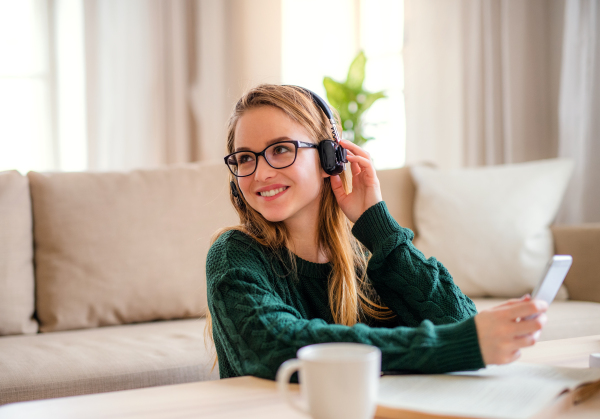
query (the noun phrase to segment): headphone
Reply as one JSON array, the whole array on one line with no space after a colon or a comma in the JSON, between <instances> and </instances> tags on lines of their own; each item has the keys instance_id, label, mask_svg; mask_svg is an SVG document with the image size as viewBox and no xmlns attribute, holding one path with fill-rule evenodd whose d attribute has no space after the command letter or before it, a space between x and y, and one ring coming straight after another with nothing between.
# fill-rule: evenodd
<instances>
[{"instance_id":1,"label":"headphone","mask_svg":"<svg viewBox=\"0 0 600 419\"><path fill-rule=\"evenodd\" d=\"M341 137L337 128L337 124L332 111L325 101L318 95L310 90L299 86L286 85L301 91L312 99L313 103L321 109L331 124L332 139L326 139L319 142L318 147L318 152L322 169L329 175L339 175L344 169L344 163L348 163L347 156L347 150L342 147L340 143ZM234 181L230 181L230 185L232 194L240 202L244 202L240 199L238 189Z\"/></svg>"}]
</instances>

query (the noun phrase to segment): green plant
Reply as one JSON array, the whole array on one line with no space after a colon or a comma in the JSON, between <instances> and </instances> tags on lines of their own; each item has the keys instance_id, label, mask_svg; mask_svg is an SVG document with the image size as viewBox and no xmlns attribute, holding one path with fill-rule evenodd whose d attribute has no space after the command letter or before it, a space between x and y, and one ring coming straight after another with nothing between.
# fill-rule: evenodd
<instances>
[{"instance_id":1,"label":"green plant","mask_svg":"<svg viewBox=\"0 0 600 419\"><path fill-rule=\"evenodd\" d=\"M363 115L373 104L376 100L387 97L383 91L372 93L363 89L363 84L365 76L365 72L366 58L363 51L360 51L350 65L346 81L342 83L334 80L329 77L325 77L323 81L329 103L338 110L344 130L344 137L358 145L362 146L373 137L363 137L363 129L364 123L362 119Z\"/></svg>"}]
</instances>

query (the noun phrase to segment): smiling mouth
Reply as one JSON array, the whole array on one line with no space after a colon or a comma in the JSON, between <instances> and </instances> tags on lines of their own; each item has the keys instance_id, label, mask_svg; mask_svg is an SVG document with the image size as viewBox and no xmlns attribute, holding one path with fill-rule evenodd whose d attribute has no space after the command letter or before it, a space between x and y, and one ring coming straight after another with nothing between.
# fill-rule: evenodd
<instances>
[{"instance_id":1,"label":"smiling mouth","mask_svg":"<svg viewBox=\"0 0 600 419\"><path fill-rule=\"evenodd\" d=\"M284 187L267 191L257 193L260 195L264 197L270 197L278 194L288 189L287 185L286 187Z\"/></svg>"}]
</instances>

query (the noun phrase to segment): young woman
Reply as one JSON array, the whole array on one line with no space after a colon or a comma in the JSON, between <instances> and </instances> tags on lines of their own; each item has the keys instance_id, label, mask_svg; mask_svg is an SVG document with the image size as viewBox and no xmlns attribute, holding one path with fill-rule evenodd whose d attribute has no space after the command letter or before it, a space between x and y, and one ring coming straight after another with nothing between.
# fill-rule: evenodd
<instances>
[{"instance_id":1,"label":"young woman","mask_svg":"<svg viewBox=\"0 0 600 419\"><path fill-rule=\"evenodd\" d=\"M478 369L486 365L512 362L520 356L519 349L534 344L545 321L546 304L527 295L478 314L472 301L460 291L443 265L434 258L427 259L412 244L413 232L399 225L390 215L382 198L378 179L368 154L350 141L341 141L348 154L351 170L332 177L322 169L316 144L331 137L331 126L324 114L305 90L294 86L261 85L246 93L238 102L229 121L226 158L233 183L231 199L240 218L240 225L222 230L210 249L207 260L209 323L216 348L221 378L248 375L273 379L281 363L295 356L301 346L325 342L360 342L378 346L382 352L382 369L434 373ZM536 318L527 321L522 318L539 313Z\"/></svg>"}]
</instances>

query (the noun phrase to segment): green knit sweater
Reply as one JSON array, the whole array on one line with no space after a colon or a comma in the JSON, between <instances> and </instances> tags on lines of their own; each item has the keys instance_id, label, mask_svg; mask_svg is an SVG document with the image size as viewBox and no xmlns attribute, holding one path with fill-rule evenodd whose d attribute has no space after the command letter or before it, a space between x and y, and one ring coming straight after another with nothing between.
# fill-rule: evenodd
<instances>
[{"instance_id":1,"label":"green knit sweater","mask_svg":"<svg viewBox=\"0 0 600 419\"><path fill-rule=\"evenodd\" d=\"M356 222L351 232L372 254L367 270L367 275L381 299L397 315L391 322L371 321L350 326L335 324L329 306L327 284L332 265L313 263L296 257L298 276L288 274L289 264L284 264L271 252L243 233L234 230L226 232L217 239L209 251L207 261L208 303L213 322L213 335L217 353L221 378L246 375L274 379L277 369L284 361L295 357L298 349L306 345L327 342L361 342L379 347L382 352L382 370L434 373L484 368L473 317L477 312L473 303L454 283L447 269L433 257L427 259L412 244L413 232L400 226L390 215L384 202L380 202L367 210Z\"/></svg>"}]
</instances>

